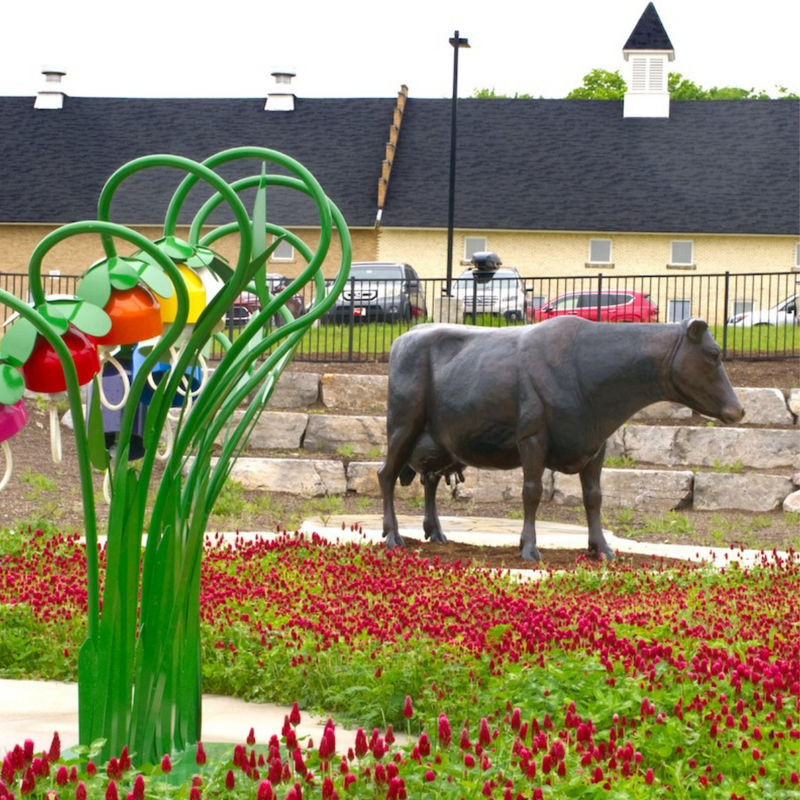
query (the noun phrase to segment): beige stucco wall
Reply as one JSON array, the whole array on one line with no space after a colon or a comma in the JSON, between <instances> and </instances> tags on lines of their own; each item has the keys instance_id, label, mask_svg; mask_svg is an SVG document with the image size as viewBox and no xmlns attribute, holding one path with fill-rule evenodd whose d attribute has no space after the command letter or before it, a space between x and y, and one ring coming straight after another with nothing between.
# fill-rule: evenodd
<instances>
[{"instance_id":1,"label":"beige stucco wall","mask_svg":"<svg viewBox=\"0 0 800 800\"><path fill-rule=\"evenodd\" d=\"M58 227L49 225L0 225L0 272L27 273L30 256L42 239ZM63 275L80 275L93 263L104 256L98 235L81 235L72 237L60 243L46 255L41 266L44 275L56 269ZM377 259L377 232L371 229L355 229L350 231L355 260L367 261ZM323 270L326 277L333 277L341 260L341 245L335 234ZM268 270L296 277L305 265L298 257L293 261L272 261ZM238 237L228 236L214 244L214 248L232 262L236 259L238 248ZM319 231L315 229L298 229L292 231L298 235L313 249L317 247L319 240ZM159 226L134 226L134 230L153 240L163 235ZM118 247L120 254L130 254L134 248L124 242L119 242ZM177 235L186 238L188 228L179 228Z\"/></svg>"},{"instance_id":2,"label":"beige stucco wall","mask_svg":"<svg viewBox=\"0 0 800 800\"><path fill-rule=\"evenodd\" d=\"M453 274L457 275L464 268L461 264L466 236L485 236L487 249L498 253L506 266L516 266L523 277L575 276L600 272L616 275L648 275L768 272L785 272L796 267L798 238L786 236L726 236L716 235L541 233L490 231L457 231L454 237ZM383 228L380 233L378 253L379 260L408 262L414 266L423 278L442 278L446 269L447 235L445 230L419 231ZM671 241L693 241L695 270L680 270L669 267ZM612 240L612 266L589 264L589 241L594 238Z\"/></svg>"}]
</instances>

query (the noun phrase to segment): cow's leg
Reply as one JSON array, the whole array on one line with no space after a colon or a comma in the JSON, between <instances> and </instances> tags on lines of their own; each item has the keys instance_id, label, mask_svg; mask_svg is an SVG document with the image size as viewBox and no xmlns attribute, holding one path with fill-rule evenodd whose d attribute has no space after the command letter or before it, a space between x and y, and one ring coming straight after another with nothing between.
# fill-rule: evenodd
<instances>
[{"instance_id":1,"label":"cow's leg","mask_svg":"<svg viewBox=\"0 0 800 800\"><path fill-rule=\"evenodd\" d=\"M394 495L396 482L402 469L407 465L417 439L424 426L424 409L421 409L414 417L399 425L389 427L390 431L387 443L387 454L383 465L378 471L378 479L383 498L383 535L389 549L405 545L399 533L397 519L394 507Z\"/></svg>"},{"instance_id":2,"label":"cow's leg","mask_svg":"<svg viewBox=\"0 0 800 800\"><path fill-rule=\"evenodd\" d=\"M441 475L433 473L427 473L424 478L424 485L425 507L423 526L425 538L435 543L447 543L447 538L443 533L439 521L436 503L437 488L441 479Z\"/></svg>"},{"instance_id":3,"label":"cow's leg","mask_svg":"<svg viewBox=\"0 0 800 800\"><path fill-rule=\"evenodd\" d=\"M579 473L582 487L583 499L588 525L588 548L590 557L597 560L603 556L609 561L613 560L613 553L606 541L602 530L601 517L602 492L600 478L606 450L605 443L597 454L593 457Z\"/></svg>"},{"instance_id":4,"label":"cow's leg","mask_svg":"<svg viewBox=\"0 0 800 800\"><path fill-rule=\"evenodd\" d=\"M522 492L524 519L520 543L522 560L540 561L541 557L536 542L535 518L542 495L542 477L544 470L545 443L540 436L530 436L523 440L519 446L523 473L523 488Z\"/></svg>"}]
</instances>

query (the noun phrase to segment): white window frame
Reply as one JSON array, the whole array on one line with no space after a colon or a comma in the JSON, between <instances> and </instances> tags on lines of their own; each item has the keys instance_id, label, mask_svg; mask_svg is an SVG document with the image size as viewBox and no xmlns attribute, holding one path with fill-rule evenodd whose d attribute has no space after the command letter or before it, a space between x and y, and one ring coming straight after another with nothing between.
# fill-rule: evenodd
<instances>
[{"instance_id":1,"label":"white window frame","mask_svg":"<svg viewBox=\"0 0 800 800\"><path fill-rule=\"evenodd\" d=\"M753 313L756 309L754 299L743 299L735 298L732 302L732 310L731 315L736 316Z\"/></svg>"},{"instance_id":2,"label":"white window frame","mask_svg":"<svg viewBox=\"0 0 800 800\"><path fill-rule=\"evenodd\" d=\"M668 300L667 309L667 322L671 323L678 322L691 317L691 307L692 303L691 298L673 298ZM680 315L675 313L680 309ZM688 314L684 315L687 310L688 303Z\"/></svg>"},{"instance_id":3,"label":"white window frame","mask_svg":"<svg viewBox=\"0 0 800 800\"><path fill-rule=\"evenodd\" d=\"M694 242L691 240L673 240L670 244L670 253L669 266L688 268L694 267ZM690 249L689 260L676 260L676 246L684 246L688 245Z\"/></svg>"},{"instance_id":4,"label":"white window frame","mask_svg":"<svg viewBox=\"0 0 800 800\"><path fill-rule=\"evenodd\" d=\"M794 269L800 269L800 242L798 242L795 247L795 260Z\"/></svg>"},{"instance_id":5,"label":"white window frame","mask_svg":"<svg viewBox=\"0 0 800 800\"><path fill-rule=\"evenodd\" d=\"M609 265L613 264L613 244L611 239L594 238L589 240L589 248L588 263L592 265L598 264ZM594 252L595 245L599 248L601 246L608 248L608 254L606 259L595 257L603 254Z\"/></svg>"},{"instance_id":6,"label":"white window frame","mask_svg":"<svg viewBox=\"0 0 800 800\"><path fill-rule=\"evenodd\" d=\"M293 246L285 239L283 239L272 253L270 257L270 261L275 262L295 262L295 251Z\"/></svg>"},{"instance_id":7,"label":"white window frame","mask_svg":"<svg viewBox=\"0 0 800 800\"><path fill-rule=\"evenodd\" d=\"M468 265L472 263L472 257L475 252L487 252L488 250L487 238L478 236L464 236L464 250L463 254L462 265ZM478 246L475 245L479 242L483 243Z\"/></svg>"}]
</instances>

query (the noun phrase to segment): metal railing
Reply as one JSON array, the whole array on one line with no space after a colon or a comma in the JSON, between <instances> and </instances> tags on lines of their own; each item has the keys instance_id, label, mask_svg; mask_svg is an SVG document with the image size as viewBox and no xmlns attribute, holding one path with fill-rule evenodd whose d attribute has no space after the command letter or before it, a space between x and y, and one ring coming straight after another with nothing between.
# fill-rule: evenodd
<instances>
[{"instance_id":1,"label":"metal railing","mask_svg":"<svg viewBox=\"0 0 800 800\"><path fill-rule=\"evenodd\" d=\"M510 278L481 274L453 280L450 295L445 294L445 279L395 280L351 280L328 314L308 331L295 354L297 360L327 362L386 361L392 341L418 323L432 321L495 327L532 324L552 316L575 315L603 321L645 321L674 322L694 315L707 320L726 359L780 359L800 356L800 326L797 312L798 272L779 273L717 274L707 275L687 274L624 276L602 273L581 276ZM46 295L74 295L77 276L43 275ZM27 275L0 272L0 288L28 299ZM253 308L234 305L227 317L227 336L233 339ZM293 313L303 313L312 301L310 286L288 303ZM8 310L2 307L0 324L6 321ZM278 314L268 324L281 324Z\"/></svg>"}]
</instances>

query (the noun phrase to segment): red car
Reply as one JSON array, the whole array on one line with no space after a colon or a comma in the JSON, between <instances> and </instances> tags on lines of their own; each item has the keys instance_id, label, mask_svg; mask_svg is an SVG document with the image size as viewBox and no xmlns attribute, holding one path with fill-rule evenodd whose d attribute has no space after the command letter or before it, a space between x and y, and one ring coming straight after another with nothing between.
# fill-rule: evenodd
<instances>
[{"instance_id":1,"label":"red car","mask_svg":"<svg viewBox=\"0 0 800 800\"><path fill-rule=\"evenodd\" d=\"M564 294L534 310L534 321L539 322L553 317L569 315L580 316L593 321L618 322L658 322L658 308L650 299L648 294L624 289L603 290L598 296L598 291L577 291Z\"/></svg>"},{"instance_id":2,"label":"red car","mask_svg":"<svg viewBox=\"0 0 800 800\"><path fill-rule=\"evenodd\" d=\"M236 299L227 316L227 322L229 326L238 327L246 325L249 321L252 315L261 310L261 305L257 296L250 292L242 292ZM273 295L278 294L293 280L277 273L267 273L266 277L269 290ZM296 294L287 300L286 305L293 316L298 317L305 313L305 309L302 295ZM274 318L275 325L281 325L284 319L277 313Z\"/></svg>"}]
</instances>

